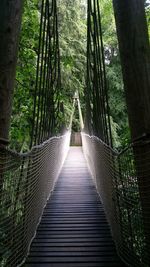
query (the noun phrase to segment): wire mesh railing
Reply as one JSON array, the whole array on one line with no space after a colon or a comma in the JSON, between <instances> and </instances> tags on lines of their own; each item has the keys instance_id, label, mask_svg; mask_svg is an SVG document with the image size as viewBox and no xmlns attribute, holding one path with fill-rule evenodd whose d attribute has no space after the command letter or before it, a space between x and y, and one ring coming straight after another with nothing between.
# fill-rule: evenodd
<instances>
[{"instance_id":1,"label":"wire mesh railing","mask_svg":"<svg viewBox=\"0 0 150 267\"><path fill-rule=\"evenodd\" d=\"M90 136L82 132L82 140L84 153L85 155L99 194L104 206L105 210L111 229L113 237L115 241L118 253L125 263L130 266L144 266L142 267L150 266L149 240L147 240L149 233L148 227L146 228L144 221L149 221L150 217L148 211L149 207L146 206L147 211L145 219L145 213L143 213L143 205L141 201L141 191L144 192L144 186L139 185L139 180L143 178L149 177L149 169L144 162L145 162L145 156L143 153L143 160L138 153L136 159L134 150L140 145L135 144L130 146L120 154L111 149L111 148L98 138L94 136ZM136 166L136 161L138 161L138 165L141 172L139 173ZM145 177L143 177L143 169L144 173ZM148 144L142 144L146 146ZM149 159L150 157L150 151L149 153Z\"/></svg>"},{"instance_id":2,"label":"wire mesh railing","mask_svg":"<svg viewBox=\"0 0 150 267\"><path fill-rule=\"evenodd\" d=\"M18 154L4 148L0 150L0 212L1 216L0 221L0 267L15 267L19 265L27 254L30 243L35 233L36 228L39 222L43 209L50 194L53 188L66 155L69 148L70 136L70 132L68 132L63 136L50 138L49 140L40 145L33 147L29 153L23 154Z\"/></svg>"}]
</instances>

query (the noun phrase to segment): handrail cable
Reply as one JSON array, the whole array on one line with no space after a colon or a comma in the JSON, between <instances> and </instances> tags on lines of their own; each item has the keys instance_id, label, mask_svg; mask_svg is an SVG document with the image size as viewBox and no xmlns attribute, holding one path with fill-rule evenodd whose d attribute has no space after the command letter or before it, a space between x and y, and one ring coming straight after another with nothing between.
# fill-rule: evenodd
<instances>
[{"instance_id":1,"label":"handrail cable","mask_svg":"<svg viewBox=\"0 0 150 267\"><path fill-rule=\"evenodd\" d=\"M145 148L150 140L142 140L136 141L130 145L120 153L112 149L112 147L108 145L97 137L93 135L93 137L83 132L82 133L82 137L83 149L93 177L97 186L97 189L104 206L105 210L111 229L113 237L115 241L118 253L122 259L127 265L140 267L145 266L149 266L149 254L145 232L145 228L143 220L143 215L141 202L141 198L139 190L139 177L143 177L143 167L145 170L145 180L149 175L150 166L145 166L144 161L145 158L150 157L150 152L148 154L142 153L142 162L141 159L141 147L143 152ZM137 156L136 160L138 162L141 171L137 172L134 157L134 151L135 149L140 152ZM149 214L147 214L147 221L149 221ZM143 193L145 189L143 186Z\"/></svg>"},{"instance_id":2,"label":"handrail cable","mask_svg":"<svg viewBox=\"0 0 150 267\"><path fill-rule=\"evenodd\" d=\"M0 262L0 266L8 267L17 266L21 264L28 252L29 246L33 237L34 237L35 231L39 222L45 205L53 189L59 173L69 148L70 138L70 132L68 131L65 135L57 137L53 137L39 145L33 147L31 151L27 153L16 153L6 148L0 149L0 174L2 174L0 181L0 212L1 216L0 225L0 230L1 234L0 239L0 249L1 253Z\"/></svg>"}]
</instances>

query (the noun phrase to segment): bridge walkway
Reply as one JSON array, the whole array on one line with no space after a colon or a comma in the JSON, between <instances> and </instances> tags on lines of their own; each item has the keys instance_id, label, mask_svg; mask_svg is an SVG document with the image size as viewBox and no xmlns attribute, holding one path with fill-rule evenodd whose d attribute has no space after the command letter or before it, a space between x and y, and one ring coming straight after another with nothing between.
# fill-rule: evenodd
<instances>
[{"instance_id":1,"label":"bridge walkway","mask_svg":"<svg viewBox=\"0 0 150 267\"><path fill-rule=\"evenodd\" d=\"M107 266L122 267L123 265L117 256L114 244L101 202L96 190L96 188L86 163L81 147L71 147L56 184L53 192L45 207L41 221L38 227L36 235L31 246L29 255L24 266L29 267L96 267Z\"/></svg>"}]
</instances>

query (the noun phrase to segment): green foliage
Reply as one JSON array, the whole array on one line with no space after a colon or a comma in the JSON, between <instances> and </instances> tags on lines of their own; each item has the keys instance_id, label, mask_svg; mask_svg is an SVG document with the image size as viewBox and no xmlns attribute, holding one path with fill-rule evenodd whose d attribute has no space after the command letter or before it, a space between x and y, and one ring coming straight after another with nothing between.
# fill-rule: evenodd
<instances>
[{"instance_id":1,"label":"green foliage","mask_svg":"<svg viewBox=\"0 0 150 267\"><path fill-rule=\"evenodd\" d=\"M150 39L150 1L148 0L146 1L145 2L145 9L147 21L148 29L149 37Z\"/></svg>"},{"instance_id":2,"label":"green foliage","mask_svg":"<svg viewBox=\"0 0 150 267\"><path fill-rule=\"evenodd\" d=\"M58 11L59 27L60 47L61 65L62 87L62 100L64 104L64 114L67 125L69 124L70 117L72 110L72 98L76 90L78 90L80 94L81 99L82 99L85 82L86 46L86 8L85 4L78 0L74 1L70 0L58 0Z\"/></svg>"},{"instance_id":3,"label":"green foliage","mask_svg":"<svg viewBox=\"0 0 150 267\"><path fill-rule=\"evenodd\" d=\"M24 8L19 48L19 52L16 79L16 84L14 94L13 109L12 114L10 135L11 141L11 148L21 152L26 151L29 149L32 124L34 92L35 87L36 71L38 48L40 17L40 0L24 0ZM62 129L66 124L68 127L72 108L72 97L77 89L82 97L85 83L86 42L86 18L85 3L81 4L79 0L75 1L70 0L58 0L58 14L61 63L62 89L59 99L63 106L64 112L59 116L62 123Z\"/></svg>"},{"instance_id":4,"label":"green foliage","mask_svg":"<svg viewBox=\"0 0 150 267\"><path fill-rule=\"evenodd\" d=\"M124 86L123 85L122 74L119 53L116 30L115 21L112 4L112 0L100 0L101 11L102 19L102 24L103 36L104 48L106 67L107 78L108 84L108 90L109 102L111 121L112 134L114 147L120 149L127 145L130 139L130 135L128 122L127 111L125 100Z\"/></svg>"},{"instance_id":5,"label":"green foliage","mask_svg":"<svg viewBox=\"0 0 150 267\"><path fill-rule=\"evenodd\" d=\"M39 22L40 16L38 4L39 0L25 0L24 3L24 10L22 24L21 34L20 39L18 61L16 77L16 84L14 92L13 111L12 110L11 129L10 133L11 141L11 148L15 149L18 151L24 151L28 150L30 142L30 135L32 124L33 102L33 98L35 82L36 68L37 56L39 28Z\"/></svg>"},{"instance_id":6,"label":"green foliage","mask_svg":"<svg viewBox=\"0 0 150 267\"><path fill-rule=\"evenodd\" d=\"M111 123L113 138L113 143L116 148L121 149L125 147L130 141L130 133L128 121L127 110L125 99L124 85L123 84L122 73L120 60L119 53L116 30L115 21L112 4L112 0L100 0L102 19L103 38L104 44L104 48L106 65L106 69L109 88L108 92L109 96L109 102L111 119ZM150 0L145 0L145 6L149 35L150 33Z\"/></svg>"}]
</instances>

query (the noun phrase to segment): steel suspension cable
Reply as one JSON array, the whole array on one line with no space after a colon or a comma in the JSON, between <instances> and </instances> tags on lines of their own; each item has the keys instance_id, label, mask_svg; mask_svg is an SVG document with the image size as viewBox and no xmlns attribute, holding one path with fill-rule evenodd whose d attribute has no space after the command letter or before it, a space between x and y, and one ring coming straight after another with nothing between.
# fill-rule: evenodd
<instances>
[{"instance_id":1,"label":"steel suspension cable","mask_svg":"<svg viewBox=\"0 0 150 267\"><path fill-rule=\"evenodd\" d=\"M41 21L39 39L39 48L38 53L37 68L36 81L34 102L33 121L33 125L31 141L31 146L34 145L39 144L54 134L59 127L59 95L61 87L60 67L60 63L58 30L57 5L55 0L42 0L41 15Z\"/></svg>"},{"instance_id":2,"label":"steel suspension cable","mask_svg":"<svg viewBox=\"0 0 150 267\"><path fill-rule=\"evenodd\" d=\"M109 110L107 90L107 83L105 66L104 51L102 33L101 20L100 9L98 0L91 0L93 1L88 0L87 38L87 85L85 90L86 108L86 113L85 130L88 132L98 136L108 144L112 145L111 130L110 123Z\"/></svg>"}]
</instances>

